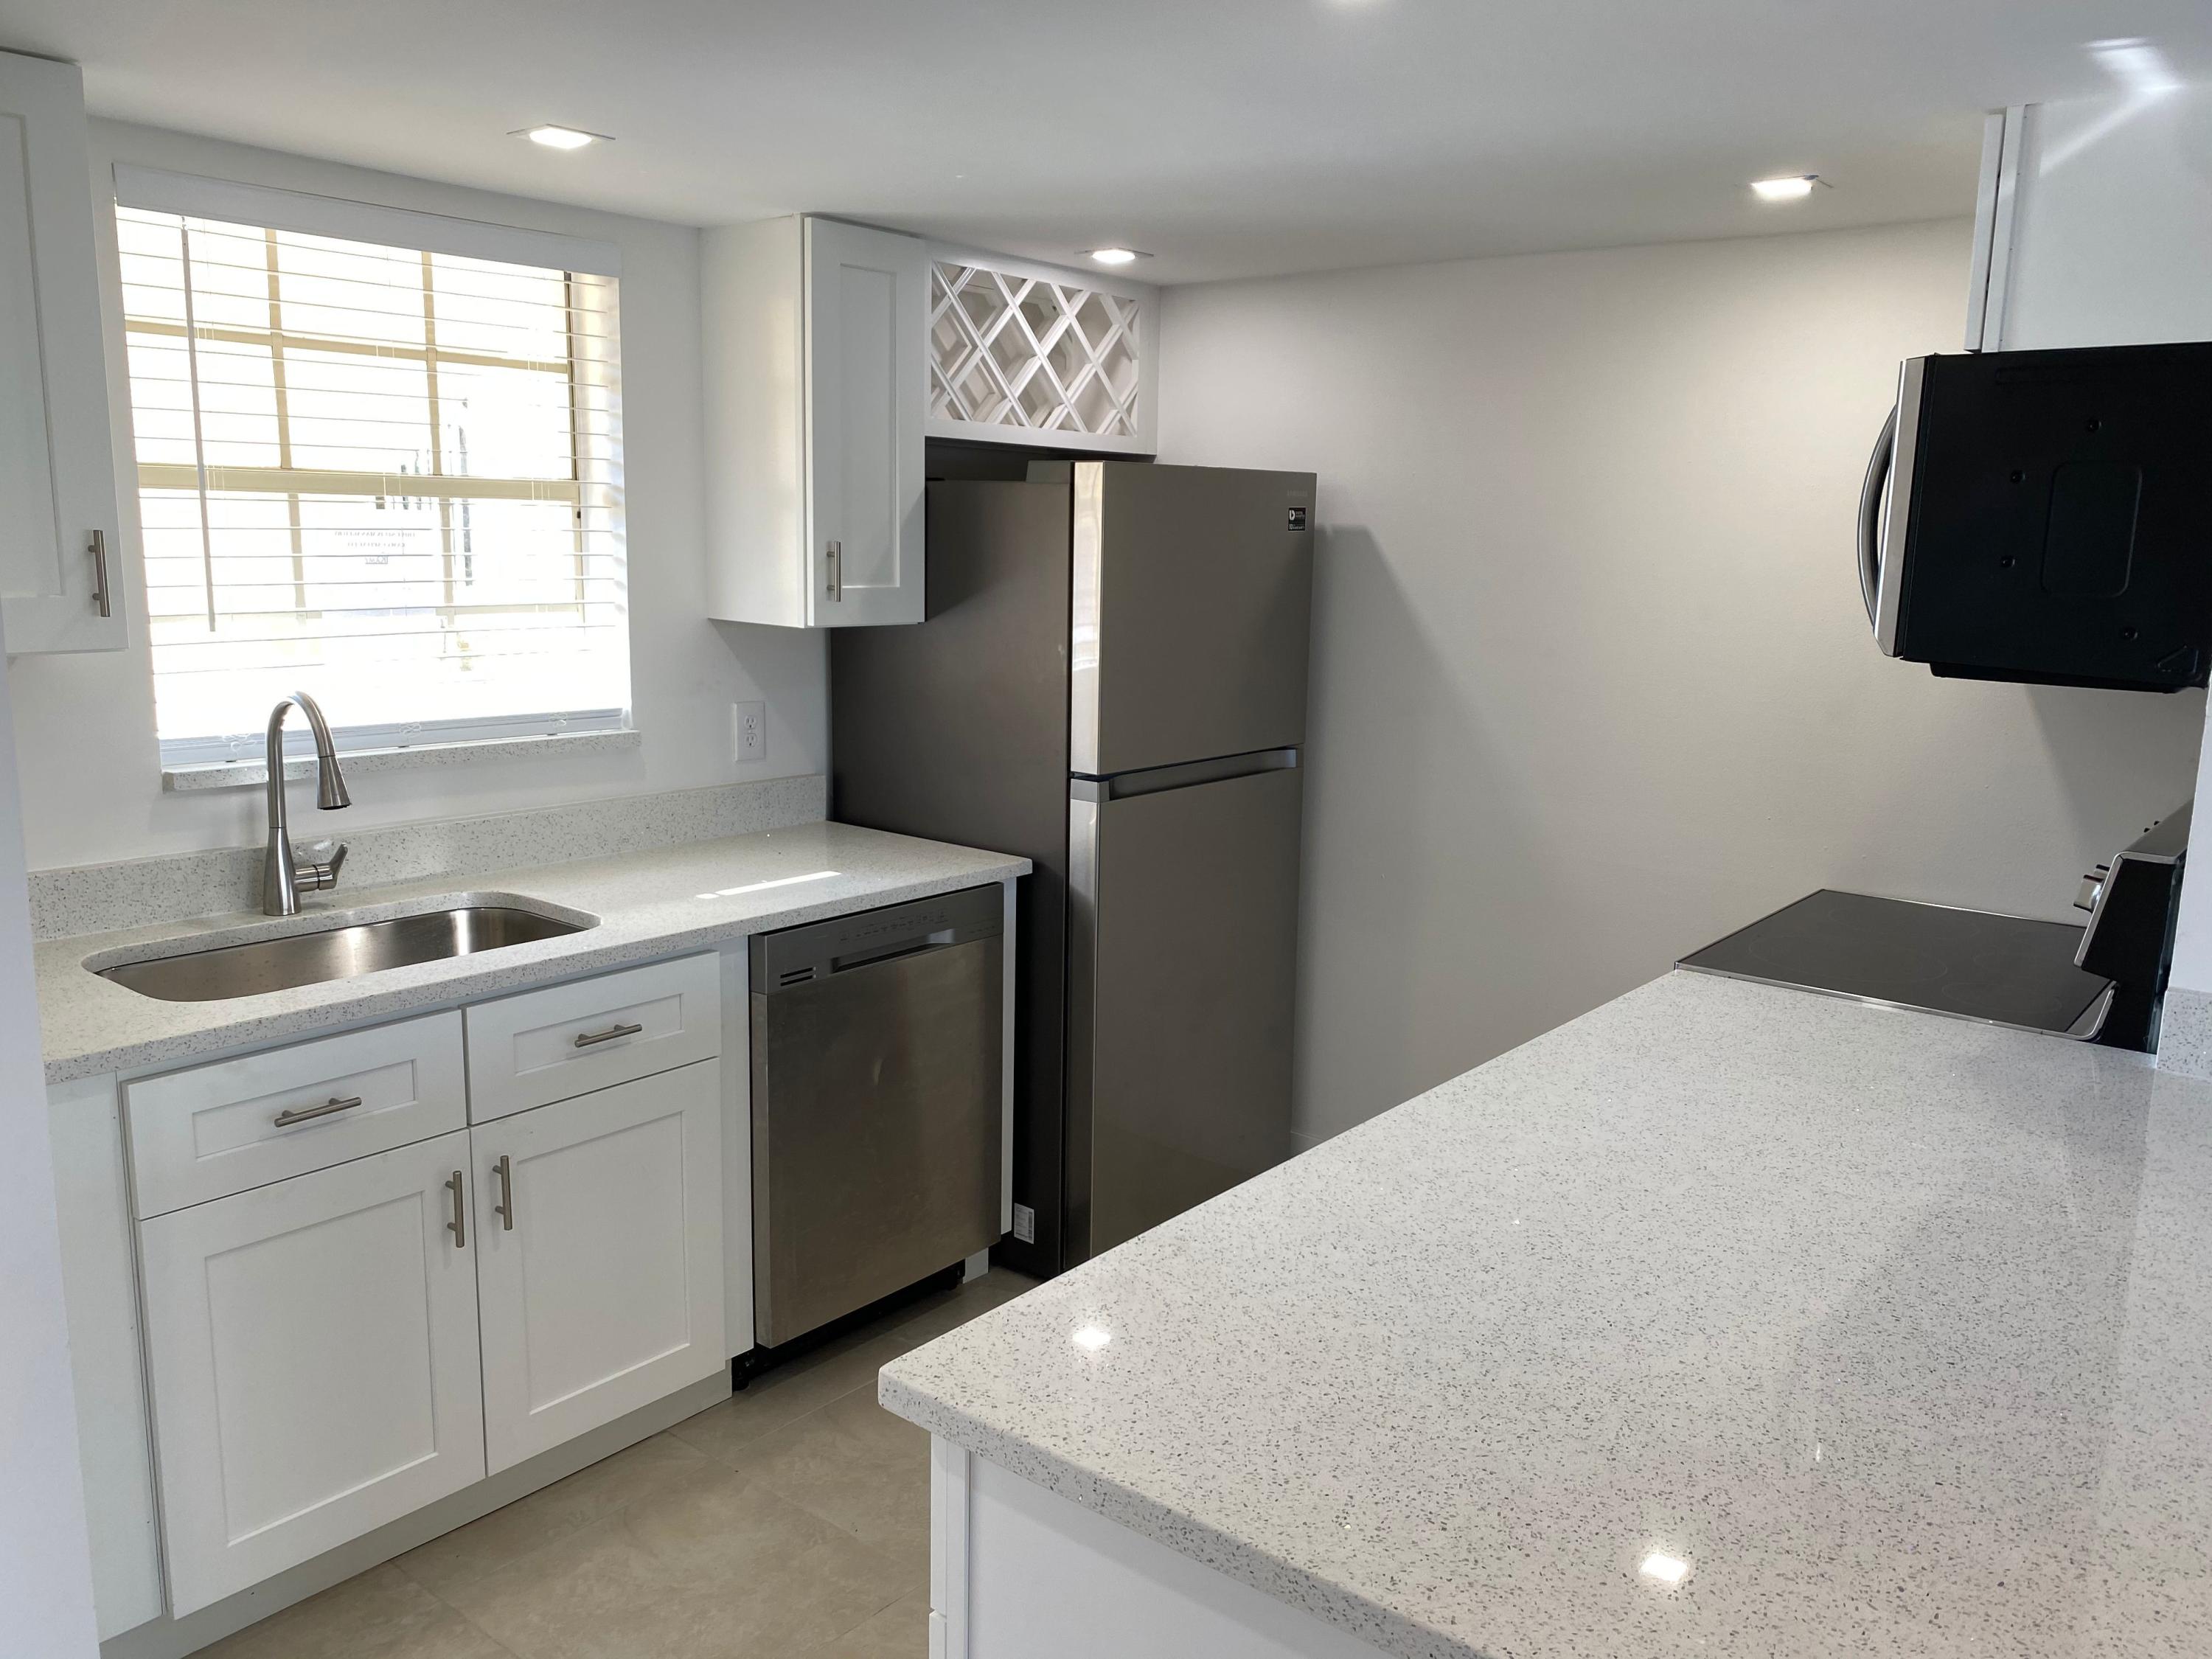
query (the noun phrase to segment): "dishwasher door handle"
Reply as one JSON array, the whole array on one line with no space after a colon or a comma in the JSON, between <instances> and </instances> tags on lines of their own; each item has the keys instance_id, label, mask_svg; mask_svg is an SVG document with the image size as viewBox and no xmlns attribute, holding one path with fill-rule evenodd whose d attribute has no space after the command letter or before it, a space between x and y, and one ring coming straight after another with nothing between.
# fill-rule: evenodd
<instances>
[{"instance_id":1,"label":"dishwasher door handle","mask_svg":"<svg viewBox=\"0 0 2212 1659\"><path fill-rule=\"evenodd\" d=\"M900 960L950 946L956 942L956 933L951 929L944 929L889 949L831 957L829 966L832 975L850 971L860 968Z\"/></svg>"}]
</instances>

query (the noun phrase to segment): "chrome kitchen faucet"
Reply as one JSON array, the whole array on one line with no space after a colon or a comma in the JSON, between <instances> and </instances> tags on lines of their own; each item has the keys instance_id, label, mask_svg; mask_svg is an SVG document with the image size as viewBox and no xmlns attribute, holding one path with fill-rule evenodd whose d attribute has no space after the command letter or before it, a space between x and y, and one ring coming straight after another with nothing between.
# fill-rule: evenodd
<instances>
[{"instance_id":1,"label":"chrome kitchen faucet","mask_svg":"<svg viewBox=\"0 0 2212 1659\"><path fill-rule=\"evenodd\" d=\"M339 842L328 862L301 864L289 839L283 743L283 726L290 707L296 702L309 723L315 747L319 775L318 806L323 810L338 810L350 805L328 724L313 697L301 690L277 702L268 721L266 746L268 840L262 890L263 913L275 917L298 915L301 893L335 889L349 849Z\"/></svg>"}]
</instances>

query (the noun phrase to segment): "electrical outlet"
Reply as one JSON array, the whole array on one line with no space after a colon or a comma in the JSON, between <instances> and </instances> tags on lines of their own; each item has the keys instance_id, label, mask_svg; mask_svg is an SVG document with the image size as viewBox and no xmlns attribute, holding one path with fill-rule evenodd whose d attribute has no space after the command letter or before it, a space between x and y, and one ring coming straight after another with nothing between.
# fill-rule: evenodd
<instances>
[{"instance_id":1,"label":"electrical outlet","mask_svg":"<svg viewBox=\"0 0 2212 1659\"><path fill-rule=\"evenodd\" d=\"M743 763L766 760L766 720L764 702L760 701L734 702L732 707L736 759Z\"/></svg>"},{"instance_id":2,"label":"electrical outlet","mask_svg":"<svg viewBox=\"0 0 2212 1659\"><path fill-rule=\"evenodd\" d=\"M1018 1242L1033 1244L1035 1241L1035 1215L1032 1206L1018 1203L1013 1206L1013 1236Z\"/></svg>"}]
</instances>

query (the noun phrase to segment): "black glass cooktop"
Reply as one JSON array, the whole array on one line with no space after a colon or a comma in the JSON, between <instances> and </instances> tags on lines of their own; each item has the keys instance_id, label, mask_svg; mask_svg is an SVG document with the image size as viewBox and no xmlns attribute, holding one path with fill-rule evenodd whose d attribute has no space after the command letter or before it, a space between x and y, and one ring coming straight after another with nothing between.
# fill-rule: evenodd
<instances>
[{"instance_id":1,"label":"black glass cooktop","mask_svg":"<svg viewBox=\"0 0 2212 1659\"><path fill-rule=\"evenodd\" d=\"M2112 982L2073 964L2084 929L2063 924L1821 890L1681 960L1684 968L2047 1031L2070 1031L2094 1008Z\"/></svg>"}]
</instances>

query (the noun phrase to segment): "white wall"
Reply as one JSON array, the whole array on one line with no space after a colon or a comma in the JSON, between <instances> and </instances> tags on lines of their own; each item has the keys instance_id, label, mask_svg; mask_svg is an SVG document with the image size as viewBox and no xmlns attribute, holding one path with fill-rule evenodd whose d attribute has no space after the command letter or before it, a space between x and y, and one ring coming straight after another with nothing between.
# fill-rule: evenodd
<instances>
[{"instance_id":1,"label":"white wall","mask_svg":"<svg viewBox=\"0 0 2212 1659\"><path fill-rule=\"evenodd\" d=\"M50 1659L91 1659L96 1650L92 1580L63 1294L55 1198L15 769L5 714L6 690L0 687L0 1142L6 1149L0 1156L0 1653Z\"/></svg>"},{"instance_id":2,"label":"white wall","mask_svg":"<svg viewBox=\"0 0 2212 1659\"><path fill-rule=\"evenodd\" d=\"M1961 222L1414 267L1170 290L1164 312L1163 459L1316 470L1321 517L1302 953L1298 1124L1310 1135L1340 1129L1628 988L1698 946L1822 884L2053 917L2066 915L2080 872L2189 795L2204 699L1950 682L1881 656L1869 640L1854 574L1853 515L1866 458L1905 355L1960 347L1971 234Z\"/></svg>"},{"instance_id":3,"label":"white wall","mask_svg":"<svg viewBox=\"0 0 2212 1659\"><path fill-rule=\"evenodd\" d=\"M344 829L817 771L826 767L826 672L820 635L705 621L697 231L682 227L459 189L116 123L93 124L95 179L118 161L534 228L618 243L623 258L621 301L634 714L644 738L641 750L605 757L481 763L467 769L379 773L356 781ZM144 639L143 579L137 553L118 298L112 270L106 274L111 394L118 414L118 489L123 494L133 647L107 655L19 659L9 665L31 868L45 868L202 848L250 844L261 839L259 791L246 789L179 796L162 793L155 734L149 659ZM733 757L729 703L756 697L769 705L769 760L739 768Z\"/></svg>"}]
</instances>

